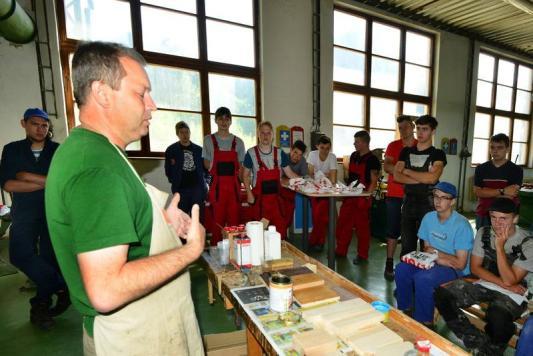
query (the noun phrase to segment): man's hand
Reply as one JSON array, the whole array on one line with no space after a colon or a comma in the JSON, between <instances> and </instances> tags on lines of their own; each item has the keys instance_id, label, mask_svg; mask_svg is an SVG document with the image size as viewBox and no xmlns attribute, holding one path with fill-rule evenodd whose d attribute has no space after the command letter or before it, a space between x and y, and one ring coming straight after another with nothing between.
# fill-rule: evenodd
<instances>
[{"instance_id":1,"label":"man's hand","mask_svg":"<svg viewBox=\"0 0 533 356\"><path fill-rule=\"evenodd\" d=\"M495 243L496 248L499 249L503 250L504 248L505 243L509 237L509 233L511 226L506 226L499 229L494 229L495 235L496 236Z\"/></svg>"},{"instance_id":2,"label":"man's hand","mask_svg":"<svg viewBox=\"0 0 533 356\"><path fill-rule=\"evenodd\" d=\"M175 193L169 205L164 212L165 218L168 224L170 224L176 232L178 236L183 237L187 235L191 225L191 218L184 212L178 208L178 204L180 200L180 196L179 193Z\"/></svg>"},{"instance_id":3,"label":"man's hand","mask_svg":"<svg viewBox=\"0 0 533 356\"><path fill-rule=\"evenodd\" d=\"M524 295L525 294L527 290L523 285L519 284L515 284L510 286L502 285L502 287L510 291L520 295Z\"/></svg>"},{"instance_id":4,"label":"man's hand","mask_svg":"<svg viewBox=\"0 0 533 356\"><path fill-rule=\"evenodd\" d=\"M186 236L187 242L186 247L191 249L192 254L197 257L202 253L204 248L205 242L205 229L200 222L200 213L198 204L194 204L192 208L191 213L190 226Z\"/></svg>"},{"instance_id":5,"label":"man's hand","mask_svg":"<svg viewBox=\"0 0 533 356\"><path fill-rule=\"evenodd\" d=\"M505 197L506 196L511 197L513 198L517 196L520 189L520 186L515 184L516 185L511 185L506 187L503 189Z\"/></svg>"},{"instance_id":6,"label":"man's hand","mask_svg":"<svg viewBox=\"0 0 533 356\"><path fill-rule=\"evenodd\" d=\"M255 198L251 190L247 191L247 200L248 204L253 205L255 202Z\"/></svg>"}]
</instances>

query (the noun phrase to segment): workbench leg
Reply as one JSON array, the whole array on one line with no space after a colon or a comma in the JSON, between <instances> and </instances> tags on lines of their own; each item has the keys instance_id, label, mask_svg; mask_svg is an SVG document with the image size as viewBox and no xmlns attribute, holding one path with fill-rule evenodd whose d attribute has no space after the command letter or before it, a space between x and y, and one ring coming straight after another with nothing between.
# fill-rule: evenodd
<instances>
[{"instance_id":1,"label":"workbench leg","mask_svg":"<svg viewBox=\"0 0 533 356\"><path fill-rule=\"evenodd\" d=\"M208 279L207 278L208 296L208 302L211 306L215 301L215 299L213 293L213 286L210 280Z\"/></svg>"},{"instance_id":2,"label":"workbench leg","mask_svg":"<svg viewBox=\"0 0 533 356\"><path fill-rule=\"evenodd\" d=\"M328 267L335 271L335 251L336 239L335 235L336 231L335 232L336 208L336 201L335 197L329 197L329 211L328 234Z\"/></svg>"},{"instance_id":3,"label":"workbench leg","mask_svg":"<svg viewBox=\"0 0 533 356\"><path fill-rule=\"evenodd\" d=\"M247 352L248 356L262 356L263 352L262 353L262 348L261 346L255 337L250 331L247 327L246 331L247 343Z\"/></svg>"},{"instance_id":4,"label":"workbench leg","mask_svg":"<svg viewBox=\"0 0 533 356\"><path fill-rule=\"evenodd\" d=\"M308 208L309 200L304 194L300 195L302 198L302 236L301 247L303 252L307 252L308 250L308 232L309 228L308 215Z\"/></svg>"}]
</instances>

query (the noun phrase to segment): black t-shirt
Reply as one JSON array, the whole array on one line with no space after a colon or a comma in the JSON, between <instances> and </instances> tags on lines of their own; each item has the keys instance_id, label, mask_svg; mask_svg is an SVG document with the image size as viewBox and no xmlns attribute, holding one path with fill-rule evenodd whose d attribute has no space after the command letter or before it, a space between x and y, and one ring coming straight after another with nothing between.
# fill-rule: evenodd
<instances>
[{"instance_id":1,"label":"black t-shirt","mask_svg":"<svg viewBox=\"0 0 533 356\"><path fill-rule=\"evenodd\" d=\"M184 146L180 143L179 145L183 152L183 157L182 178L180 184L180 188L186 188L194 186L196 184L195 179L196 181L196 168L194 160L193 152L190 150L190 146Z\"/></svg>"},{"instance_id":2,"label":"black t-shirt","mask_svg":"<svg viewBox=\"0 0 533 356\"><path fill-rule=\"evenodd\" d=\"M400 153L399 161L405 162L405 168L408 169L419 172L428 172L436 161L442 161L444 166L447 164L446 155L443 151L432 146L420 152L415 145L414 147L404 147ZM406 195L429 195L432 193L433 185L429 184L417 183L419 184L404 184L404 190Z\"/></svg>"}]
</instances>

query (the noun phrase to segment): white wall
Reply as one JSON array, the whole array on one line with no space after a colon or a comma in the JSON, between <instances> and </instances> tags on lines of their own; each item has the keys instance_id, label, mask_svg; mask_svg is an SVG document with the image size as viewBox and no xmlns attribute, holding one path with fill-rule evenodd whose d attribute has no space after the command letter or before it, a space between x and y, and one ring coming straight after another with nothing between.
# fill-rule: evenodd
<instances>
[{"instance_id":1,"label":"white wall","mask_svg":"<svg viewBox=\"0 0 533 356\"><path fill-rule=\"evenodd\" d=\"M302 126L305 130L305 138L308 143L312 120L312 2L308 0L269 0L260 2L262 105L262 115L264 119L272 121L275 126L282 124ZM441 137L455 137L461 143L466 93L466 83L469 43L464 37L419 26L399 19L404 23L438 33L438 50L436 56L437 79L434 85L435 96L434 113L439 121L435 144L440 147ZM0 146L24 136L18 121L24 110L30 106L41 106L35 47L33 43L15 47L0 38ZM329 136L332 132L333 1L321 0L321 130ZM61 142L66 136L66 124L56 36L51 37L54 50L52 55L59 113L54 122L57 140ZM170 187L164 175L162 159L133 159L133 164L145 179L159 188L169 191ZM454 183L458 182L459 162L458 156L448 156L448 164L442 178ZM366 12L380 13L357 2L342 0L344 4ZM49 1L47 9L51 20L52 35L56 26L53 2ZM31 0L18 0L19 4L30 10ZM533 169L526 169L525 177L533 177ZM471 133L474 127L471 120L469 149L472 150ZM467 177L474 174L468 161ZM389 19L394 16L380 12ZM463 148L459 143L458 152Z\"/></svg>"}]
</instances>

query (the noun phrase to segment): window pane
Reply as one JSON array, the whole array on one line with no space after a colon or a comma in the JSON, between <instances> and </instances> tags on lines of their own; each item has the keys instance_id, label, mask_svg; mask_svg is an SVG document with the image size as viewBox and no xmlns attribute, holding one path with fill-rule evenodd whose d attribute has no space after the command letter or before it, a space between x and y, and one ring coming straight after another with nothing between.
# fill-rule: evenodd
<instances>
[{"instance_id":1,"label":"window pane","mask_svg":"<svg viewBox=\"0 0 533 356\"><path fill-rule=\"evenodd\" d=\"M256 132L257 122L255 118L233 117L232 119L231 132L236 135L240 137L243 141L246 149L255 146L257 143L256 136Z\"/></svg>"},{"instance_id":2,"label":"window pane","mask_svg":"<svg viewBox=\"0 0 533 356\"><path fill-rule=\"evenodd\" d=\"M528 145L524 143L519 143L514 142L512 143L511 158L512 160L515 164L520 165L524 165L526 164L526 160L527 150Z\"/></svg>"},{"instance_id":3,"label":"window pane","mask_svg":"<svg viewBox=\"0 0 533 356\"><path fill-rule=\"evenodd\" d=\"M217 0L206 0L205 3L206 16L244 24L253 26L253 11L252 0L227 0L223 1Z\"/></svg>"},{"instance_id":4,"label":"window pane","mask_svg":"<svg viewBox=\"0 0 533 356\"><path fill-rule=\"evenodd\" d=\"M493 131L493 135L500 133L503 133L509 136L510 130L510 126L511 122L510 118L498 116L495 116L494 123Z\"/></svg>"},{"instance_id":5,"label":"window pane","mask_svg":"<svg viewBox=\"0 0 533 356\"><path fill-rule=\"evenodd\" d=\"M370 149L372 150L378 148L386 149L387 145L391 142L395 140L395 131L383 130L371 129L370 132L370 138L371 136L370 145Z\"/></svg>"},{"instance_id":6,"label":"window pane","mask_svg":"<svg viewBox=\"0 0 533 356\"><path fill-rule=\"evenodd\" d=\"M480 164L486 162L488 159L488 154L489 140L483 139L474 139L473 141L472 160L472 164Z\"/></svg>"},{"instance_id":7,"label":"window pane","mask_svg":"<svg viewBox=\"0 0 533 356\"><path fill-rule=\"evenodd\" d=\"M530 113L531 100L532 100L531 96L531 92L524 91L520 90L516 90L516 97L515 112L519 113L528 114Z\"/></svg>"},{"instance_id":8,"label":"window pane","mask_svg":"<svg viewBox=\"0 0 533 356\"><path fill-rule=\"evenodd\" d=\"M399 63L396 61L384 59L377 57L372 57L371 83L371 87L381 89L393 91L398 91L399 71Z\"/></svg>"},{"instance_id":9,"label":"window pane","mask_svg":"<svg viewBox=\"0 0 533 356\"><path fill-rule=\"evenodd\" d=\"M129 47L133 46L131 23L130 6L128 2L111 0L106 1L90 2L83 0L70 0L64 2L67 38L88 41L94 41L99 40L117 42ZM113 29L111 32L109 27L101 24L113 24Z\"/></svg>"},{"instance_id":10,"label":"window pane","mask_svg":"<svg viewBox=\"0 0 533 356\"><path fill-rule=\"evenodd\" d=\"M410 64L406 64L405 71L405 75L404 92L411 94L427 96L429 95L429 85L430 69Z\"/></svg>"},{"instance_id":11,"label":"window pane","mask_svg":"<svg viewBox=\"0 0 533 356\"><path fill-rule=\"evenodd\" d=\"M149 127L150 143L151 152L164 152L168 146L176 142L177 138L175 131L175 124L180 121L186 121L190 128L191 134L191 141L201 145L203 141L202 119L201 114L176 112L159 110L152 113L152 119Z\"/></svg>"},{"instance_id":12,"label":"window pane","mask_svg":"<svg viewBox=\"0 0 533 356\"><path fill-rule=\"evenodd\" d=\"M373 97L371 97L370 102L370 127L375 128L382 128L396 130L396 119L398 112L398 102L395 100Z\"/></svg>"},{"instance_id":13,"label":"window pane","mask_svg":"<svg viewBox=\"0 0 533 356\"><path fill-rule=\"evenodd\" d=\"M499 62L498 69L498 73L497 80L499 84L504 84L509 86L513 86L514 80L514 76L515 64L512 62L500 59Z\"/></svg>"},{"instance_id":14,"label":"window pane","mask_svg":"<svg viewBox=\"0 0 533 356\"><path fill-rule=\"evenodd\" d=\"M491 56L482 53L479 55L478 74L478 78L493 82L494 78L494 68L495 58Z\"/></svg>"},{"instance_id":15,"label":"window pane","mask_svg":"<svg viewBox=\"0 0 533 356\"><path fill-rule=\"evenodd\" d=\"M481 80L478 80L476 100L476 105L486 107L491 107L492 99L492 84Z\"/></svg>"},{"instance_id":16,"label":"window pane","mask_svg":"<svg viewBox=\"0 0 533 356\"><path fill-rule=\"evenodd\" d=\"M201 111L201 104L200 83L199 72L169 67L148 65L147 70L152 86L152 96L158 108L163 109L174 109L196 111Z\"/></svg>"},{"instance_id":17,"label":"window pane","mask_svg":"<svg viewBox=\"0 0 533 356\"><path fill-rule=\"evenodd\" d=\"M515 119L513 125L513 136L512 140L514 141L527 142L528 138L529 130L529 122L526 120Z\"/></svg>"},{"instance_id":18,"label":"window pane","mask_svg":"<svg viewBox=\"0 0 533 356\"><path fill-rule=\"evenodd\" d=\"M490 115L481 113L476 113L475 115L474 130L474 137L479 138L484 138L489 139L491 135L490 134L490 129L491 119Z\"/></svg>"},{"instance_id":19,"label":"window pane","mask_svg":"<svg viewBox=\"0 0 533 356\"><path fill-rule=\"evenodd\" d=\"M191 13L196 13L196 0L141 0L142 3L151 4L159 6Z\"/></svg>"},{"instance_id":20,"label":"window pane","mask_svg":"<svg viewBox=\"0 0 533 356\"><path fill-rule=\"evenodd\" d=\"M359 85L364 85L365 75L365 55L360 53L340 48L334 48L334 66L333 77L334 81L349 83Z\"/></svg>"},{"instance_id":21,"label":"window pane","mask_svg":"<svg viewBox=\"0 0 533 356\"><path fill-rule=\"evenodd\" d=\"M532 90L533 74L533 70L530 68L520 65L519 64L517 87L525 90L530 91Z\"/></svg>"},{"instance_id":22,"label":"window pane","mask_svg":"<svg viewBox=\"0 0 533 356\"><path fill-rule=\"evenodd\" d=\"M141 13L143 28L142 34L143 38L143 46L144 50L155 52L194 58L198 58L198 48L197 21L195 16L186 15L165 10L157 9L145 6L141 6Z\"/></svg>"},{"instance_id":23,"label":"window pane","mask_svg":"<svg viewBox=\"0 0 533 356\"><path fill-rule=\"evenodd\" d=\"M496 109L510 111L512 110L512 94L513 90L512 88L500 85L497 85L496 102Z\"/></svg>"},{"instance_id":24,"label":"window pane","mask_svg":"<svg viewBox=\"0 0 533 356\"><path fill-rule=\"evenodd\" d=\"M406 34L406 61L422 65L429 66L431 59L431 38L426 36L411 32L407 31Z\"/></svg>"},{"instance_id":25,"label":"window pane","mask_svg":"<svg viewBox=\"0 0 533 356\"><path fill-rule=\"evenodd\" d=\"M400 31L398 28L374 22L372 26L372 53L396 59L399 59L400 47Z\"/></svg>"},{"instance_id":26,"label":"window pane","mask_svg":"<svg viewBox=\"0 0 533 356\"><path fill-rule=\"evenodd\" d=\"M229 108L233 115L256 116L255 81L252 79L216 74L209 74L209 86L210 112L214 113L218 107L224 106Z\"/></svg>"},{"instance_id":27,"label":"window pane","mask_svg":"<svg viewBox=\"0 0 533 356\"><path fill-rule=\"evenodd\" d=\"M333 153L339 158L348 155L348 156L355 150L353 145L354 139L354 135L357 131L365 129L362 127L353 127L339 126L333 125L333 136L332 140L333 148Z\"/></svg>"},{"instance_id":28,"label":"window pane","mask_svg":"<svg viewBox=\"0 0 533 356\"><path fill-rule=\"evenodd\" d=\"M346 93L344 92L334 91L333 100L333 123L342 124L364 126L364 96L360 95Z\"/></svg>"},{"instance_id":29,"label":"window pane","mask_svg":"<svg viewBox=\"0 0 533 356\"><path fill-rule=\"evenodd\" d=\"M334 11L334 44L363 51L365 50L366 36L366 20L360 17L338 11Z\"/></svg>"},{"instance_id":30,"label":"window pane","mask_svg":"<svg viewBox=\"0 0 533 356\"><path fill-rule=\"evenodd\" d=\"M415 103L411 102L404 102L403 107L403 114L408 115L420 116L428 113L428 106L424 104Z\"/></svg>"},{"instance_id":31,"label":"window pane","mask_svg":"<svg viewBox=\"0 0 533 356\"><path fill-rule=\"evenodd\" d=\"M212 61L246 66L251 67L255 67L254 48L254 32L252 29L211 20L207 20L207 37L208 59Z\"/></svg>"}]
</instances>

